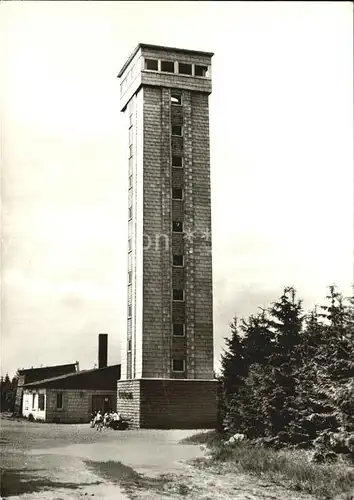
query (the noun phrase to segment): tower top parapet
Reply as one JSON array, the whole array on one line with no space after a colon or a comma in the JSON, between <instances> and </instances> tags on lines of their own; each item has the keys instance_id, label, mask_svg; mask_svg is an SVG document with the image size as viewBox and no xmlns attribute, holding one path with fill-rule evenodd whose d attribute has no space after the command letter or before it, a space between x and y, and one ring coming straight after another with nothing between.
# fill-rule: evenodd
<instances>
[{"instance_id":1,"label":"tower top parapet","mask_svg":"<svg viewBox=\"0 0 354 500\"><path fill-rule=\"evenodd\" d=\"M123 66L118 75L120 79L121 97L121 108L123 111L131 98L137 91L141 85L145 85L166 87L190 90L211 94L211 59L214 54L210 52L184 49L140 43L131 54Z\"/></svg>"}]
</instances>

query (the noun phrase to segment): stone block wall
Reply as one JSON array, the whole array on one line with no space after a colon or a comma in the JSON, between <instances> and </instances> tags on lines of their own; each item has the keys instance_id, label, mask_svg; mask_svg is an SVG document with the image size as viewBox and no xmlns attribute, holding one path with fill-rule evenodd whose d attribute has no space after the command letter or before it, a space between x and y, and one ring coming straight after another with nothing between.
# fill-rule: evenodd
<instances>
[{"instance_id":1,"label":"stone block wall","mask_svg":"<svg viewBox=\"0 0 354 500\"><path fill-rule=\"evenodd\" d=\"M141 393L140 428L151 428L208 429L215 428L216 424L216 397L217 383L213 380L209 381L195 380L141 380Z\"/></svg>"},{"instance_id":2,"label":"stone block wall","mask_svg":"<svg viewBox=\"0 0 354 500\"><path fill-rule=\"evenodd\" d=\"M118 381L117 411L132 419L132 427L138 428L185 429L210 429L215 428L217 419L217 380L205 380L137 379L128 381Z\"/></svg>"},{"instance_id":3,"label":"stone block wall","mask_svg":"<svg viewBox=\"0 0 354 500\"><path fill-rule=\"evenodd\" d=\"M92 409L92 397L95 395L110 397L112 404L112 408L116 408L116 397L117 395L115 391L111 391L67 390L62 390L46 389L45 414L45 422L68 423L88 423L90 420ZM63 394L63 405L62 409L56 408L58 392Z\"/></svg>"},{"instance_id":4,"label":"stone block wall","mask_svg":"<svg viewBox=\"0 0 354 500\"><path fill-rule=\"evenodd\" d=\"M136 428L140 428L140 380L137 379L133 380L124 380L118 381L117 386L117 411L124 416L130 418L132 422L132 426Z\"/></svg>"}]
</instances>

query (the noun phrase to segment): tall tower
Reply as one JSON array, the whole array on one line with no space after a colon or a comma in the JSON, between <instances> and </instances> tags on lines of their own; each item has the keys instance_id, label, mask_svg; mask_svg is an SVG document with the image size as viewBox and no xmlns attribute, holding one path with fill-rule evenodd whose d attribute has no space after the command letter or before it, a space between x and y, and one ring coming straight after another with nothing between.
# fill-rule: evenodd
<instances>
[{"instance_id":1,"label":"tall tower","mask_svg":"<svg viewBox=\"0 0 354 500\"><path fill-rule=\"evenodd\" d=\"M209 122L208 96L211 92L211 53L143 44L139 44L120 71L121 109L124 113L128 170L128 273L127 332L122 346L121 379L118 383L118 411L131 417L136 427L169 428L213 428L216 420L216 382L213 378L213 322Z\"/></svg>"}]
</instances>

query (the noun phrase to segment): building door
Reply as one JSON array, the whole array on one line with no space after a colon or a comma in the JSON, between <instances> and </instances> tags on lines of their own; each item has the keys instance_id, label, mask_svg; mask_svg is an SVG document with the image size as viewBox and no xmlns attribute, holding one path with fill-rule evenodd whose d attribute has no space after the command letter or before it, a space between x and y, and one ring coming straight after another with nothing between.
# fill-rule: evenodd
<instances>
[{"instance_id":1,"label":"building door","mask_svg":"<svg viewBox=\"0 0 354 500\"><path fill-rule=\"evenodd\" d=\"M113 396L101 395L93 395L92 398L92 411L101 411L101 413L105 413L113 409L114 409Z\"/></svg>"}]
</instances>

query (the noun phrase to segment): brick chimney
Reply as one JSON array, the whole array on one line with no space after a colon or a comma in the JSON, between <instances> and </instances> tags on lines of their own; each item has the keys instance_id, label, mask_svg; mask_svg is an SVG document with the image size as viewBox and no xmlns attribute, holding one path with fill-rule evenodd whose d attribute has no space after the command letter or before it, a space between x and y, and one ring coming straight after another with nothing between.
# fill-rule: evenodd
<instances>
[{"instance_id":1,"label":"brick chimney","mask_svg":"<svg viewBox=\"0 0 354 500\"><path fill-rule=\"evenodd\" d=\"M98 337L98 369L103 368L107 366L108 341L108 334L106 334L100 333Z\"/></svg>"}]
</instances>

